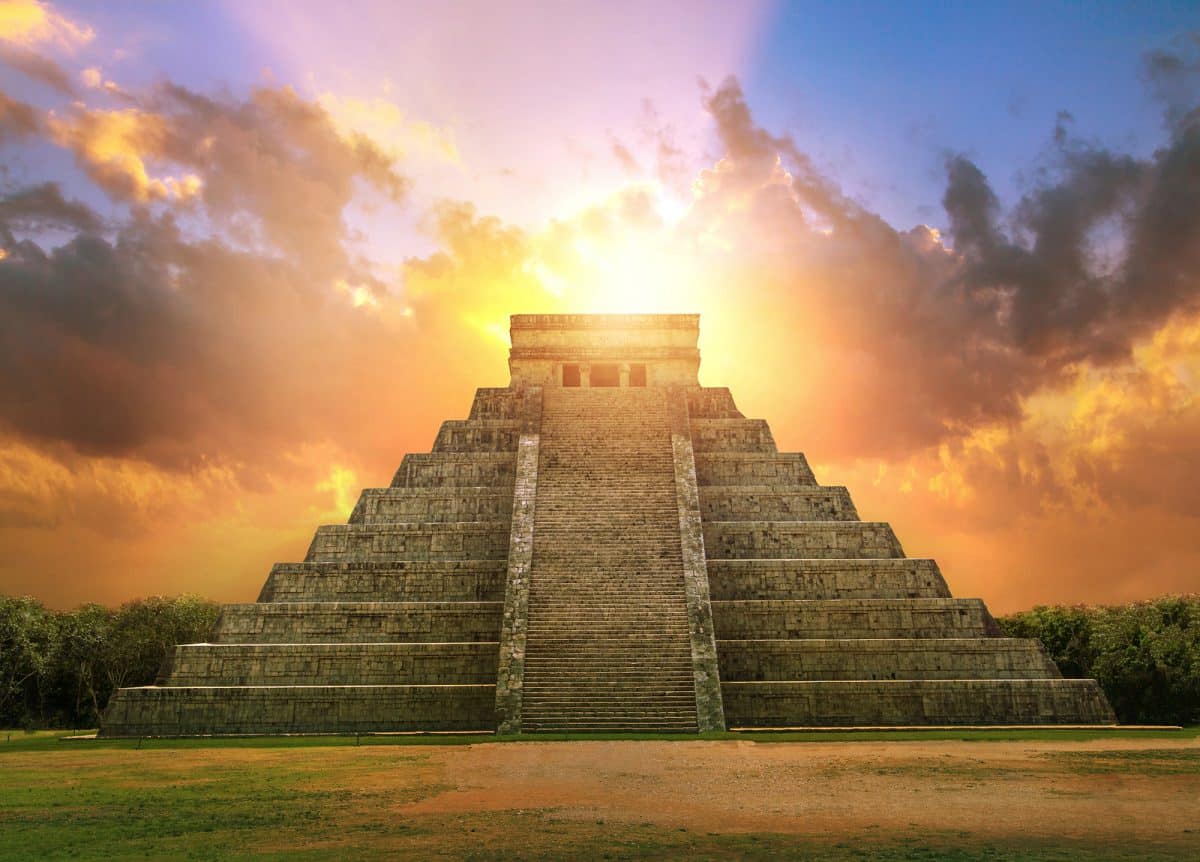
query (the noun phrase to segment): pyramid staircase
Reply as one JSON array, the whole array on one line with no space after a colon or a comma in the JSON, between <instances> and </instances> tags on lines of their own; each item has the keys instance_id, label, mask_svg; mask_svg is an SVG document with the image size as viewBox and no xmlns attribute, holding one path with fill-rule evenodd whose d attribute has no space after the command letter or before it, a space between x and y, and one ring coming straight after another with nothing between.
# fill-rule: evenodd
<instances>
[{"instance_id":1,"label":"pyramid staircase","mask_svg":"<svg viewBox=\"0 0 1200 862\"><path fill-rule=\"evenodd\" d=\"M522 731L583 731L604 730L697 732L697 719L674 470L665 395L661 389L546 389L544 393L524 684Z\"/></svg>"}]
</instances>

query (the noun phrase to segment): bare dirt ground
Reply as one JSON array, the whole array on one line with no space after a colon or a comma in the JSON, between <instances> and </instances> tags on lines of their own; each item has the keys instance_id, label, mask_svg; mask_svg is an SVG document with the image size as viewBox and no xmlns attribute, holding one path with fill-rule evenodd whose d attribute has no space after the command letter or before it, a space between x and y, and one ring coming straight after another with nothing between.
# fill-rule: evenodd
<instances>
[{"instance_id":1,"label":"bare dirt ground","mask_svg":"<svg viewBox=\"0 0 1200 862\"><path fill-rule=\"evenodd\" d=\"M977 836L1011 836L1015 830L1028 837L1154 842L1172 836L1194 842L1200 857L1200 760L1175 757L1184 751L1200 755L1200 744L1191 739L1181 746L1158 740L1114 740L1110 741L1001 743L990 742L778 744L743 742L586 742L478 745L468 751L438 750L427 764L446 791L396 809L411 814L552 809L565 817L629 822L721 832L778 832L822 836L880 830L968 831Z\"/></svg>"}]
</instances>

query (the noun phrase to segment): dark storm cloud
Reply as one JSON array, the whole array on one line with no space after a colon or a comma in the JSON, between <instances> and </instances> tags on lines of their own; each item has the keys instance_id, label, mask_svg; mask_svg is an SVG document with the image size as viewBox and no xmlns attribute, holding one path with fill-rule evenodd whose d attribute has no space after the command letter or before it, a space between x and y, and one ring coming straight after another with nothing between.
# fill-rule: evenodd
<instances>
[{"instance_id":1,"label":"dark storm cloud","mask_svg":"<svg viewBox=\"0 0 1200 862\"><path fill-rule=\"evenodd\" d=\"M0 261L0 429L45 447L64 446L88 455L133 457L175 469L215 463L250 469L304 443L358 433L357 442L385 432L368 420L370 405L360 400L331 414L329 406L341 402L350 375L368 385L406 359L396 345L396 328L369 309L355 308L338 281L380 291L380 283L347 252L343 215L360 181L393 200L402 197L408 183L369 140L341 137L324 111L287 90L260 90L244 101L211 99L168 85L138 108L137 129L150 123L156 132L128 143L147 143L160 163L194 169L204 185L199 199L143 207L111 174L96 177L115 199L134 201L127 217L107 226L88 206L67 199L51 182L10 192L0 199L0 234L6 254ZM84 160L89 126L111 119L81 110L70 119ZM201 240L193 229L197 218L207 218L218 232ZM396 395L398 384L380 398L388 405ZM324 404L306 415L303 404Z\"/></svg>"},{"instance_id":2,"label":"dark storm cloud","mask_svg":"<svg viewBox=\"0 0 1200 862\"><path fill-rule=\"evenodd\" d=\"M737 82L730 80L706 95L705 105L714 118L725 156L699 180L702 192L689 227L698 236L718 230L771 278L756 275L763 318L803 333L822 320L813 350L816 374L829 375L828 391L813 382L820 408L806 429L829 455L900 454L951 437L985 422L1019 418L1022 397L1061 380L1080 364L1106 365L1127 357L1133 344L1176 314L1200 309L1200 125L1194 112L1174 121L1168 143L1147 160L1074 142L1060 117L1054 160L1011 211L1005 212L982 171L964 156L949 158L944 200L952 249L946 249L926 227L900 232L859 203L846 198L789 137L773 135L756 125Z\"/></svg>"}]
</instances>

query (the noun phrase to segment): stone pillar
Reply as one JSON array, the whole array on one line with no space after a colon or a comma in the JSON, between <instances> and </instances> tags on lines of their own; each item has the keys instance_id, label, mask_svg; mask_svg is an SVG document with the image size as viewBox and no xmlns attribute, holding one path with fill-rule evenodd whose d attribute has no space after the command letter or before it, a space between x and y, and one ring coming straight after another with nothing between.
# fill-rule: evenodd
<instances>
[{"instance_id":1,"label":"stone pillar","mask_svg":"<svg viewBox=\"0 0 1200 862\"><path fill-rule=\"evenodd\" d=\"M580 363L580 374L581 378L580 383L581 387L586 388L590 388L590 364L586 363Z\"/></svg>"},{"instance_id":2,"label":"stone pillar","mask_svg":"<svg viewBox=\"0 0 1200 862\"><path fill-rule=\"evenodd\" d=\"M683 558L685 590L689 624L698 728L700 732L726 730L711 607L694 454L691 438L687 395L683 386L667 386L667 400L675 475Z\"/></svg>"},{"instance_id":3,"label":"stone pillar","mask_svg":"<svg viewBox=\"0 0 1200 862\"><path fill-rule=\"evenodd\" d=\"M522 390L520 404L520 435L518 445L506 583L495 699L497 735L513 735L520 733L524 663L527 634L528 604L533 548L533 540L542 403L542 388L534 386Z\"/></svg>"},{"instance_id":4,"label":"stone pillar","mask_svg":"<svg viewBox=\"0 0 1200 862\"><path fill-rule=\"evenodd\" d=\"M622 363L619 367L619 386L622 388L628 388L630 385L630 367L628 363Z\"/></svg>"}]
</instances>

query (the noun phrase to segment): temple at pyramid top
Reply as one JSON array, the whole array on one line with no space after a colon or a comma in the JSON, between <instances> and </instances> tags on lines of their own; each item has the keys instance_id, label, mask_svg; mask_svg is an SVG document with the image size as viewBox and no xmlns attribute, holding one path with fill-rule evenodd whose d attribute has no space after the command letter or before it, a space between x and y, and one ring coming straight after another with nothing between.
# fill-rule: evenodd
<instances>
[{"instance_id":1,"label":"temple at pyramid top","mask_svg":"<svg viewBox=\"0 0 1200 862\"><path fill-rule=\"evenodd\" d=\"M509 363L513 386L554 386L594 388L661 386L676 384L697 387L700 356L698 348L699 314L525 314L510 316L511 349Z\"/></svg>"}]
</instances>

